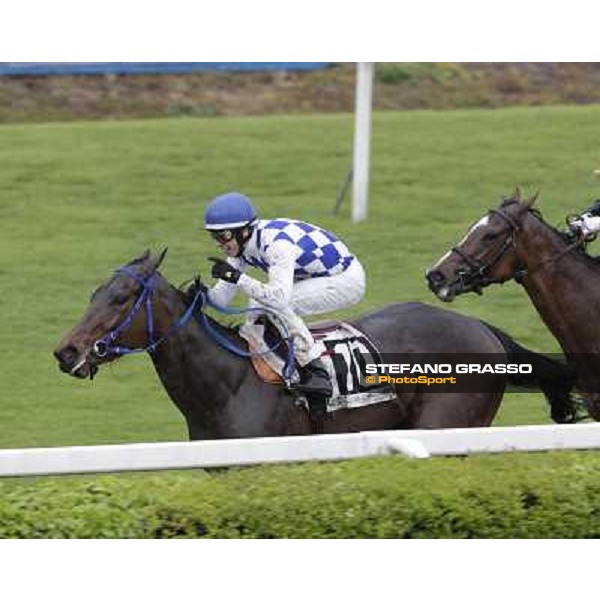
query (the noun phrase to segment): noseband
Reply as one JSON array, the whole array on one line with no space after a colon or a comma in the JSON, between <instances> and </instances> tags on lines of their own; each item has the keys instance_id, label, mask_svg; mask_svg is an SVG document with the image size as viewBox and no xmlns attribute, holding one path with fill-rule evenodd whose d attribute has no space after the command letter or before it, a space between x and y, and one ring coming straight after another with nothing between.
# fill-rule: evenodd
<instances>
[{"instance_id":1,"label":"noseband","mask_svg":"<svg viewBox=\"0 0 600 600\"><path fill-rule=\"evenodd\" d=\"M489 276L489 272L502 258L511 247L516 249L516 234L520 229L520 225L511 217L499 209L490 209L488 214L495 214L502 218L510 227L510 234L496 250L487 262L482 262L469 256L457 246L452 247L451 252L456 254L467 264L468 268L459 269L457 275L461 285L462 291L474 291L481 296L483 288L495 282L495 280ZM515 280L519 283L526 272L521 270L515 274Z\"/></svg>"}]
</instances>

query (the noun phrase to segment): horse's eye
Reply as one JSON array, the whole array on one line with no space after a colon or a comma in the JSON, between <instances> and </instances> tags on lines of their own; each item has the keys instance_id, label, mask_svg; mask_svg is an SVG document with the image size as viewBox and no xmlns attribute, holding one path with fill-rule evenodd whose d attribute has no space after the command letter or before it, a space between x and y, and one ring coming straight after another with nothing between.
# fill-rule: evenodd
<instances>
[{"instance_id":1,"label":"horse's eye","mask_svg":"<svg viewBox=\"0 0 600 600\"><path fill-rule=\"evenodd\" d=\"M483 239L484 242L487 242L495 240L498 236L498 233L493 232L489 232L485 234L484 234L482 239Z\"/></svg>"},{"instance_id":2,"label":"horse's eye","mask_svg":"<svg viewBox=\"0 0 600 600\"><path fill-rule=\"evenodd\" d=\"M111 303L118 305L122 305L125 304L128 300L129 296L127 294L123 293L118 293L111 299Z\"/></svg>"}]
</instances>

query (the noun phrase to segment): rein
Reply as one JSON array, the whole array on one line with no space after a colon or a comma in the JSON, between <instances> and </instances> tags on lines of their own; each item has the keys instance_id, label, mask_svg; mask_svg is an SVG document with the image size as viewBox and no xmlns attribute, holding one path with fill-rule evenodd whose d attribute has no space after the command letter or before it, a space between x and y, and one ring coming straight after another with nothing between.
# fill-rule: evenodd
<instances>
[{"instance_id":1,"label":"rein","mask_svg":"<svg viewBox=\"0 0 600 600\"><path fill-rule=\"evenodd\" d=\"M156 340L152 299L155 288L155 272L144 278L133 270L126 267L121 267L114 272L125 275L133 279L142 286L142 291L131 310L122 322L115 328L96 341L93 347L94 354L99 358L104 358L109 355L120 356L145 352L152 353L176 330L186 325L193 315L201 326L217 343L230 352L238 356L246 358L265 355L277 349L285 341L287 348L287 355L283 372L284 381L290 381L294 371L294 362L293 341L285 325L275 312L262 308L237 309L222 307L211 302L206 291L199 287L188 309L169 328L164 335ZM206 314L201 310L196 312L197 306L209 305L220 313L234 315L252 312L259 312L276 318L284 334L275 345L262 352L244 351L212 326ZM140 348L128 348L117 344L117 338L128 329L138 313L145 306L146 313L146 332L148 343Z\"/></svg>"},{"instance_id":2,"label":"rein","mask_svg":"<svg viewBox=\"0 0 600 600\"><path fill-rule=\"evenodd\" d=\"M200 289L197 294L202 296L203 304L207 304L222 314L231 315L247 314L253 312L269 315L277 320L284 333L276 343L272 346L268 346L267 350L260 352L246 351L240 348L223 335L211 325L209 319L203 311L199 311L195 316L198 321L208 334L221 346L234 354L243 358L260 357L275 351L281 344L285 343L287 347L287 352L282 375L286 382L290 382L295 369L293 357L294 357L294 344L285 324L275 312L264 308L252 308L240 309L224 307L211 302L206 292Z\"/></svg>"},{"instance_id":3,"label":"rein","mask_svg":"<svg viewBox=\"0 0 600 600\"><path fill-rule=\"evenodd\" d=\"M555 263L571 252L573 250L581 245L581 240L576 240L570 244L561 252L556 255L549 258L541 262L535 269L531 270L523 270L523 276L530 274L543 268L549 264Z\"/></svg>"}]
</instances>

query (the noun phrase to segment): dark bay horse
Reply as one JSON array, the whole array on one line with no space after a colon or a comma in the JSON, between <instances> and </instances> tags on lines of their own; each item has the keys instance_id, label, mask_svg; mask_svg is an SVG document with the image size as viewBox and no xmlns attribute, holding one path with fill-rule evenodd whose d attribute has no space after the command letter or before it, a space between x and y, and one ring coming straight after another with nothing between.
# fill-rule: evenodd
<instances>
[{"instance_id":1,"label":"dark bay horse","mask_svg":"<svg viewBox=\"0 0 600 600\"><path fill-rule=\"evenodd\" d=\"M184 320L190 309L185 300L185 294L168 283L157 270L164 256L153 257L148 252L115 272L109 280L95 291L81 320L61 341L54 353L62 371L79 378L93 377L101 364L114 359L119 348L124 353L148 350L162 384L186 420L190 439L205 439L306 434L312 433L311 423L306 412L283 387L265 383L256 374L249 359L236 356L216 343L210 332L195 319ZM539 385L547 395L554 413L568 414L570 402L569 389L559 375L566 367L547 363L547 359L521 348L506 334L478 320L420 303L392 304L358 318L351 324L368 335L382 353L432 353L501 354L508 362L514 352L527 353L528 358L541 360L543 375L535 374L536 381L523 382L521 376L493 375L487 390L468 393L440 393L420 383L396 393L396 399L359 408L338 410L328 416L322 427L325 433L383 429L487 426L492 422L508 382ZM210 326L241 347L247 345L235 330L222 326L206 315Z\"/></svg>"},{"instance_id":2,"label":"dark bay horse","mask_svg":"<svg viewBox=\"0 0 600 600\"><path fill-rule=\"evenodd\" d=\"M594 420L600 420L600 263L583 252L581 240L576 240L547 224L533 207L537 195L522 202L518 189L513 196L505 200L496 208L491 210L472 226L465 238L433 266L426 274L430 289L442 300L449 302L459 295L471 291L479 293L488 285L501 283L513 279L522 284L542 319L559 343L569 363L574 366L578 374L577 388L584 394L586 407Z\"/></svg>"}]
</instances>

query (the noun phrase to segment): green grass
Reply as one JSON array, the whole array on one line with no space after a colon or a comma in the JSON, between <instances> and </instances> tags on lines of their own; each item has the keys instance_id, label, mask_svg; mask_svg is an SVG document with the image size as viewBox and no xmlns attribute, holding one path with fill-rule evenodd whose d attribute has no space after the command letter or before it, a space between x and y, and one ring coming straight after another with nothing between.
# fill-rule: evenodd
<instances>
[{"instance_id":1,"label":"green grass","mask_svg":"<svg viewBox=\"0 0 600 600\"><path fill-rule=\"evenodd\" d=\"M350 316L389 302L418 300L440 304L427 290L422 273L488 208L519 184L527 193L541 188L540 207L549 222L560 223L565 214L585 207L598 193L590 172L597 166L600 107L556 107L436 112L426 111L375 114L373 125L371 200L369 220L357 226L350 222L348 201L338 217L331 214L338 185L350 167L353 130L352 115L203 119L184 118L149 121L2 126L0 130L0 265L2 329L0 333L0 447L113 443L186 439L183 421L161 387L147 357L128 357L112 368L105 368L93 383L73 380L59 373L50 351L84 311L90 292L118 266L148 249L170 248L162 272L175 283L189 278L194 272L209 273L206 258L216 252L200 228L206 199L227 189L240 189L254 198L263 216L291 216L321 224L339 233L366 264L369 290L363 303L339 316ZM489 320L530 348L551 352L558 348L537 316L523 290L513 283L487 290L483 298L462 297L449 308ZM529 394L507 397L496 424L547 423L542 397Z\"/></svg>"},{"instance_id":2,"label":"green grass","mask_svg":"<svg viewBox=\"0 0 600 600\"><path fill-rule=\"evenodd\" d=\"M203 471L14 479L0 481L0 538L394 538L597 538L600 533L598 514L600 458L597 452L555 452L436 458L420 461L394 456L315 464L275 465L210 472Z\"/></svg>"}]
</instances>

